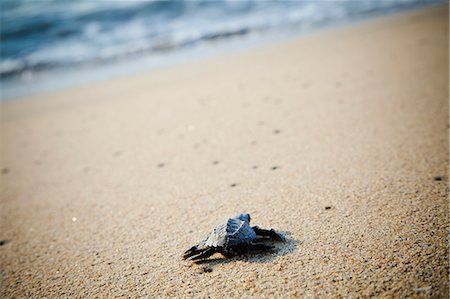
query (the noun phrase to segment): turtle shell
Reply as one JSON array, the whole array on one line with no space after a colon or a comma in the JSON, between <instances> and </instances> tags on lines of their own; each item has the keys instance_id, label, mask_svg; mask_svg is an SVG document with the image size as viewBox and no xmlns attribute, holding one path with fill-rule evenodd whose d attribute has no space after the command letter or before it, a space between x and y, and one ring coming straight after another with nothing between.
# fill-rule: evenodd
<instances>
[{"instance_id":1,"label":"turtle shell","mask_svg":"<svg viewBox=\"0 0 450 299\"><path fill-rule=\"evenodd\" d=\"M237 218L229 218L226 224L222 224L214 228L212 232L208 236L202 243L201 245L208 247L223 247L237 245L245 243L247 244L250 243L256 239L256 234L247 221L243 221Z\"/></svg>"},{"instance_id":2,"label":"turtle shell","mask_svg":"<svg viewBox=\"0 0 450 299\"><path fill-rule=\"evenodd\" d=\"M226 243L227 233L226 228L227 224L221 224L213 229L213 230L202 243L202 247L224 247Z\"/></svg>"},{"instance_id":3,"label":"turtle shell","mask_svg":"<svg viewBox=\"0 0 450 299\"><path fill-rule=\"evenodd\" d=\"M256 239L256 234L250 226L248 222L239 219L233 218L229 218L226 225L227 239L227 245L232 245L230 246L246 243L250 243Z\"/></svg>"}]
</instances>

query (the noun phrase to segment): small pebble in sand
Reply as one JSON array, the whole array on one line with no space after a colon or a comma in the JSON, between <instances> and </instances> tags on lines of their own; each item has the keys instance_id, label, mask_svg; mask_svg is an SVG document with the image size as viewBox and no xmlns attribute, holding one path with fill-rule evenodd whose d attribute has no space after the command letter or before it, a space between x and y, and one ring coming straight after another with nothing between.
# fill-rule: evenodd
<instances>
[{"instance_id":1,"label":"small pebble in sand","mask_svg":"<svg viewBox=\"0 0 450 299\"><path fill-rule=\"evenodd\" d=\"M270 169L275 170L279 168L279 166L274 166Z\"/></svg>"},{"instance_id":2,"label":"small pebble in sand","mask_svg":"<svg viewBox=\"0 0 450 299\"><path fill-rule=\"evenodd\" d=\"M435 176L434 179L436 181L442 181L443 179L443 177L441 176Z\"/></svg>"},{"instance_id":3,"label":"small pebble in sand","mask_svg":"<svg viewBox=\"0 0 450 299\"><path fill-rule=\"evenodd\" d=\"M77 221L77 218L76 217L72 217L72 221L75 222Z\"/></svg>"},{"instance_id":4,"label":"small pebble in sand","mask_svg":"<svg viewBox=\"0 0 450 299\"><path fill-rule=\"evenodd\" d=\"M413 291L416 292L425 292L431 290L431 286L427 286L429 287L414 288Z\"/></svg>"},{"instance_id":5,"label":"small pebble in sand","mask_svg":"<svg viewBox=\"0 0 450 299\"><path fill-rule=\"evenodd\" d=\"M231 187L236 187L237 185L238 184L234 183L229 186Z\"/></svg>"},{"instance_id":6,"label":"small pebble in sand","mask_svg":"<svg viewBox=\"0 0 450 299\"><path fill-rule=\"evenodd\" d=\"M10 242L10 240L2 239L4 240L0 240L0 246L2 246Z\"/></svg>"},{"instance_id":7,"label":"small pebble in sand","mask_svg":"<svg viewBox=\"0 0 450 299\"><path fill-rule=\"evenodd\" d=\"M329 210L333 207L330 206L325 206L325 210Z\"/></svg>"}]
</instances>

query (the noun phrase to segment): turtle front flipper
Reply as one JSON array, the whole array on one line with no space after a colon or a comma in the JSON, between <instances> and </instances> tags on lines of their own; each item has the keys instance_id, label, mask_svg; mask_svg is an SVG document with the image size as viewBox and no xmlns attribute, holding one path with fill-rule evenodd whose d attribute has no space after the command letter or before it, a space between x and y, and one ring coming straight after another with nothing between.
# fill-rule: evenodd
<instances>
[{"instance_id":1,"label":"turtle front flipper","mask_svg":"<svg viewBox=\"0 0 450 299\"><path fill-rule=\"evenodd\" d=\"M183 257L183 259L187 259L195 255L199 254L210 246L207 245L206 242L209 236L208 237L200 241L198 244L193 246L184 252Z\"/></svg>"},{"instance_id":2,"label":"turtle front flipper","mask_svg":"<svg viewBox=\"0 0 450 299\"><path fill-rule=\"evenodd\" d=\"M183 259L188 259L188 258L197 254L201 251L199 250L197 245L196 245L194 246L193 246L189 249L185 251L183 255Z\"/></svg>"},{"instance_id":3,"label":"turtle front flipper","mask_svg":"<svg viewBox=\"0 0 450 299\"><path fill-rule=\"evenodd\" d=\"M195 261L208 258L209 257L215 253L217 252L215 247L207 247L209 248L205 248L198 251L196 255L195 254L190 256L189 259Z\"/></svg>"}]
</instances>

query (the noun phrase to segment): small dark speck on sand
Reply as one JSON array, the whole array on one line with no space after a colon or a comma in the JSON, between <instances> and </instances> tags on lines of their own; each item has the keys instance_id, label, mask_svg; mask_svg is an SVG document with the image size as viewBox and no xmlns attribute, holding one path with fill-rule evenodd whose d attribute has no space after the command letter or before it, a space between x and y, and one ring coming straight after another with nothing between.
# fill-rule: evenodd
<instances>
[{"instance_id":1,"label":"small dark speck on sand","mask_svg":"<svg viewBox=\"0 0 450 299\"><path fill-rule=\"evenodd\" d=\"M275 134L280 134L281 131L277 129L272 132Z\"/></svg>"},{"instance_id":2,"label":"small dark speck on sand","mask_svg":"<svg viewBox=\"0 0 450 299\"><path fill-rule=\"evenodd\" d=\"M156 167L161 168L165 166L165 163L160 163L156 165L158 166Z\"/></svg>"},{"instance_id":3,"label":"small dark speck on sand","mask_svg":"<svg viewBox=\"0 0 450 299\"><path fill-rule=\"evenodd\" d=\"M238 184L234 183L229 186L231 187L236 187L237 185Z\"/></svg>"},{"instance_id":4,"label":"small dark speck on sand","mask_svg":"<svg viewBox=\"0 0 450 299\"><path fill-rule=\"evenodd\" d=\"M197 271L198 275L199 274L209 273L213 271L213 269L211 267L205 266L200 268Z\"/></svg>"},{"instance_id":5,"label":"small dark speck on sand","mask_svg":"<svg viewBox=\"0 0 450 299\"><path fill-rule=\"evenodd\" d=\"M211 163L214 165L220 164L219 163L219 161L216 160Z\"/></svg>"},{"instance_id":6,"label":"small dark speck on sand","mask_svg":"<svg viewBox=\"0 0 450 299\"><path fill-rule=\"evenodd\" d=\"M442 181L443 179L443 177L441 176L435 176L434 179L436 181Z\"/></svg>"},{"instance_id":7,"label":"small dark speck on sand","mask_svg":"<svg viewBox=\"0 0 450 299\"><path fill-rule=\"evenodd\" d=\"M258 167L259 166L256 165L252 166L252 169L257 169Z\"/></svg>"},{"instance_id":8,"label":"small dark speck on sand","mask_svg":"<svg viewBox=\"0 0 450 299\"><path fill-rule=\"evenodd\" d=\"M4 175L9 173L9 169L7 168L3 168L1 172L2 172L3 176Z\"/></svg>"},{"instance_id":9,"label":"small dark speck on sand","mask_svg":"<svg viewBox=\"0 0 450 299\"><path fill-rule=\"evenodd\" d=\"M122 154L122 152L120 151L116 151L115 153L114 151L114 156L117 157L121 156Z\"/></svg>"},{"instance_id":10,"label":"small dark speck on sand","mask_svg":"<svg viewBox=\"0 0 450 299\"><path fill-rule=\"evenodd\" d=\"M10 242L10 240L2 239L4 240L0 240L0 246L2 246Z\"/></svg>"},{"instance_id":11,"label":"small dark speck on sand","mask_svg":"<svg viewBox=\"0 0 450 299\"><path fill-rule=\"evenodd\" d=\"M279 168L279 166L274 166L270 169L275 170Z\"/></svg>"},{"instance_id":12,"label":"small dark speck on sand","mask_svg":"<svg viewBox=\"0 0 450 299\"><path fill-rule=\"evenodd\" d=\"M426 292L431 290L431 286L427 286L429 287L414 288L413 291L416 292Z\"/></svg>"},{"instance_id":13,"label":"small dark speck on sand","mask_svg":"<svg viewBox=\"0 0 450 299\"><path fill-rule=\"evenodd\" d=\"M325 206L325 210L329 210L333 207L330 206Z\"/></svg>"}]
</instances>

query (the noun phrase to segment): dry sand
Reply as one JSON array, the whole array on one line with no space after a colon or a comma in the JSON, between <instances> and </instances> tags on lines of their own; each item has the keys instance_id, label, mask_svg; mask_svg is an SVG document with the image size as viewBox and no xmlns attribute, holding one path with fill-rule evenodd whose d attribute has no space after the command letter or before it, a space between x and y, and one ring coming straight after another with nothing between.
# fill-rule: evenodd
<instances>
[{"instance_id":1,"label":"dry sand","mask_svg":"<svg viewBox=\"0 0 450 299\"><path fill-rule=\"evenodd\" d=\"M448 93L448 15L446 6L386 17L354 26L329 30L294 40L152 72L4 103L2 116L3 144L1 214L1 239L10 241L0 247L1 297L173 297L273 297L355 297L448 296L447 257ZM290 240L277 246L277 252L222 260L218 254L212 262L195 266L179 258L182 251L202 238L208 230L237 211L250 212L255 224L284 231Z\"/></svg>"}]
</instances>

